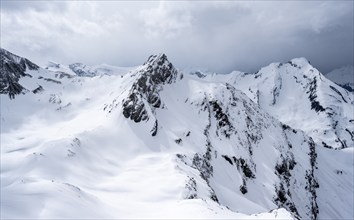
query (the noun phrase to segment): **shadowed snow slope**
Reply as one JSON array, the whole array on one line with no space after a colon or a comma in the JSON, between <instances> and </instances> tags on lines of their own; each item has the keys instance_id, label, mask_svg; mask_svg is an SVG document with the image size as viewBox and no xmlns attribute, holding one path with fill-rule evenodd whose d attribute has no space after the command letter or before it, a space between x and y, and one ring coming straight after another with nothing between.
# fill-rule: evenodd
<instances>
[{"instance_id":1,"label":"shadowed snow slope","mask_svg":"<svg viewBox=\"0 0 354 220\"><path fill-rule=\"evenodd\" d=\"M201 79L180 73L168 60L165 54L151 56L142 66L122 75L101 75L89 77L77 77L67 68L61 68L62 75L50 68L33 70L26 69L25 73L32 76L19 77L18 82L27 91L10 98L8 93L2 91L1 98L1 218L165 218L291 219L296 218L312 219L321 218L353 218L353 190L353 148L338 150L324 148L304 132L281 123L231 84Z\"/></svg>"}]
</instances>

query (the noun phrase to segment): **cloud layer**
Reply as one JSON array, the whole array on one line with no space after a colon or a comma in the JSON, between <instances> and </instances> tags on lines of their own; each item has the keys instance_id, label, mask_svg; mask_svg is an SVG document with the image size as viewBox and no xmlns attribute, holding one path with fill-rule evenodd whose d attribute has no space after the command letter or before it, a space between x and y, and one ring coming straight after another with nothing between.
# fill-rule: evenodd
<instances>
[{"instance_id":1,"label":"cloud layer","mask_svg":"<svg viewBox=\"0 0 354 220\"><path fill-rule=\"evenodd\" d=\"M353 63L353 1L322 2L288 1L263 2L225 1L218 2L206 1L174 1L170 2L138 1L128 2L116 1L61 1L55 2L33 1L1 1L1 46L20 55L25 56L42 65L49 60L64 63L83 62L87 64L97 64L104 63L121 66L132 66L142 64L149 55L155 53L166 53L171 61L179 68L197 67L223 73L238 70L252 72L271 62L286 61L295 57L306 57L323 72L327 72L337 67Z\"/></svg>"}]
</instances>

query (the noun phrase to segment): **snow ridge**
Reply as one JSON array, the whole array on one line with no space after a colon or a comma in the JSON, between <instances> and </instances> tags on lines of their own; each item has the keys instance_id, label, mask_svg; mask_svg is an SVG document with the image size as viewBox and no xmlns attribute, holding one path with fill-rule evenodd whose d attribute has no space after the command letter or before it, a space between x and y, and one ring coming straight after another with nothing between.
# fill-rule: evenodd
<instances>
[{"instance_id":1,"label":"snow ridge","mask_svg":"<svg viewBox=\"0 0 354 220\"><path fill-rule=\"evenodd\" d=\"M262 108L274 116L282 122L295 128L303 130L318 143L324 146L339 149L341 148L354 147L352 136L353 132L353 109L354 101L353 94L342 88L329 80L316 69L304 58L298 58L285 63L274 63L261 69L255 74L248 74L236 72L229 76L225 76L226 82L231 82L237 88L243 91Z\"/></svg>"}]
</instances>

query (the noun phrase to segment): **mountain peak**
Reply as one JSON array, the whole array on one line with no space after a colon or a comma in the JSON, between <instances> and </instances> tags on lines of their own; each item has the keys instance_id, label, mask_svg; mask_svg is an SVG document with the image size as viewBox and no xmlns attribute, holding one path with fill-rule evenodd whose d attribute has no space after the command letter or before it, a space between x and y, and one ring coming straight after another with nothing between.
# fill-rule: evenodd
<instances>
[{"instance_id":1,"label":"mountain peak","mask_svg":"<svg viewBox=\"0 0 354 220\"><path fill-rule=\"evenodd\" d=\"M163 53L159 53L161 54L156 54L149 56L148 60L144 63L144 65L147 64L154 64L161 65L165 63L165 62L170 63L167 58L167 56Z\"/></svg>"},{"instance_id":2,"label":"mountain peak","mask_svg":"<svg viewBox=\"0 0 354 220\"><path fill-rule=\"evenodd\" d=\"M159 84L172 83L177 78L178 72L172 64L167 58L168 57L164 54L162 53L158 55L151 55L143 65L143 68L138 72L142 74L140 78L144 78L144 84L143 82L144 85L146 81L150 81L150 83L155 84ZM146 86L142 85L140 85L144 87Z\"/></svg>"},{"instance_id":3,"label":"mountain peak","mask_svg":"<svg viewBox=\"0 0 354 220\"><path fill-rule=\"evenodd\" d=\"M123 104L123 113L125 117L135 121L136 122L144 121L149 119L148 112L154 112L154 108L160 108L162 105L162 101L160 97L159 92L163 89L163 85L167 84L171 84L177 81L178 75L178 71L174 67L168 60L166 54L161 54L157 55L151 55L148 59L144 64L141 69L135 73L139 75L136 80L133 84L130 92L127 98ZM153 135L156 135L157 127L154 125L155 130L153 131ZM150 106L150 111L146 109L147 105Z\"/></svg>"},{"instance_id":4,"label":"mountain peak","mask_svg":"<svg viewBox=\"0 0 354 220\"><path fill-rule=\"evenodd\" d=\"M304 57L300 57L298 58L294 58L287 62L298 67L303 67L309 65L311 65L310 61L308 60Z\"/></svg>"}]
</instances>

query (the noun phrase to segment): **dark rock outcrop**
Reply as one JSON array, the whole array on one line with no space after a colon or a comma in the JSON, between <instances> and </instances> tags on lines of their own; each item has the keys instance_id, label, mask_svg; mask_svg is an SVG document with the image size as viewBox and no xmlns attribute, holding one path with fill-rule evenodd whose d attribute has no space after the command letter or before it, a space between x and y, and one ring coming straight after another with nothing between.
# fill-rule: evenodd
<instances>
[{"instance_id":1,"label":"dark rock outcrop","mask_svg":"<svg viewBox=\"0 0 354 220\"><path fill-rule=\"evenodd\" d=\"M0 94L8 94L11 99L15 98L15 95L21 94L25 88L18 82L21 77L32 77L31 75L24 73L28 70L38 70L39 66L33 63L27 59L13 54L8 51L4 49L0 48L0 65L1 69L0 74Z\"/></svg>"},{"instance_id":2,"label":"dark rock outcrop","mask_svg":"<svg viewBox=\"0 0 354 220\"><path fill-rule=\"evenodd\" d=\"M309 99L311 103L311 109L315 110L317 112L321 111L321 112L325 111L325 109L320 103L317 99L317 79L315 76L314 79L310 84L309 92L308 90L307 93L309 93Z\"/></svg>"},{"instance_id":3,"label":"dark rock outcrop","mask_svg":"<svg viewBox=\"0 0 354 220\"><path fill-rule=\"evenodd\" d=\"M149 111L153 112L157 108L161 108L163 104L158 93L162 90L162 86L166 84L170 84L176 81L178 72L168 60L165 54L161 54L159 55L154 55L150 56L141 69L136 72L138 76L136 80L133 84L131 88L128 96L123 102L123 115L128 118L136 122L145 121L149 120ZM153 130L153 135L156 135L157 128Z\"/></svg>"}]
</instances>

